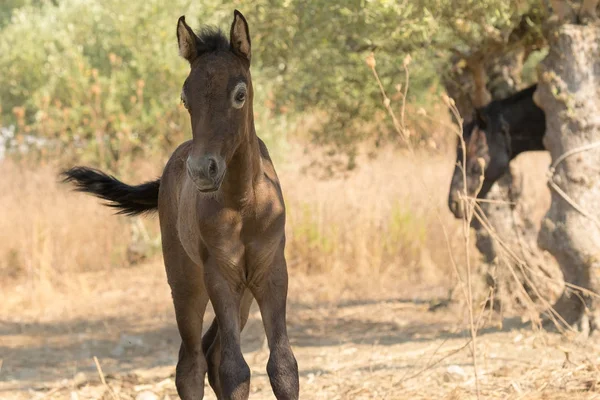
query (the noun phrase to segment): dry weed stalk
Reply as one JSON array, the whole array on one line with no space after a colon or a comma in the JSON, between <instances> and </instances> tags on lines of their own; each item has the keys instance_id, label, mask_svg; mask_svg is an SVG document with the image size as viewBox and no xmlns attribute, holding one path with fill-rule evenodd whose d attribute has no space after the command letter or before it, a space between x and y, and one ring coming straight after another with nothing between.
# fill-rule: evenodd
<instances>
[{"instance_id":1,"label":"dry weed stalk","mask_svg":"<svg viewBox=\"0 0 600 400\"><path fill-rule=\"evenodd\" d=\"M472 358L475 376L476 394L480 397L476 349L477 332L483 310L476 323L473 312L473 285L469 253L470 249L470 227L474 217L500 246L503 252L498 256L514 278L520 291L526 300L526 307L529 312L533 326L541 329L542 325L539 315L539 311L520 280L511 260L517 264L528 285L533 289L535 294L540 300L551 321L561 333L571 330L562 318L552 307L550 303L540 291L538 287L525 272L525 270L542 279L556 284L556 280L539 272L520 257L500 238L478 203L483 202L498 202L496 201L480 200L475 197L467 196L466 179L466 171L462 166L466 165L466 146L462 133L462 119L452 99L443 94L443 100L449 108L458 122L452 125L452 129L458 137L463 156L461 171L463 175L463 191L461 198L465 213L463 220L463 233L466 255L466 268L467 282L463 281L460 274L451 249L447 231L439 215L439 208L435 208L436 215L444 233L452 266L464 295L468 306L471 339L464 346L471 344ZM404 113L409 81L409 70L410 56L406 57L403 64L405 75L405 82L404 91L401 97L401 118L397 118L391 106L391 102L376 71L376 62L373 52L367 58L366 63L372 71L383 98L383 103L392 120L394 128L398 134L406 144L410 154L414 157L414 150L409 140L409 133L406 129L404 122ZM571 284L565 284L570 288L575 289L592 296L599 296L587 290ZM420 179L421 186L431 198L430 192L425 184L425 179ZM493 291L489 292L488 300L493 298ZM480 181L479 191L483 182L483 171ZM428 369L429 365L424 369L419 371L417 375ZM477 160L481 165L484 160Z\"/></svg>"},{"instance_id":2,"label":"dry weed stalk","mask_svg":"<svg viewBox=\"0 0 600 400\"><path fill-rule=\"evenodd\" d=\"M116 394L112 389L107 383L105 379L105 377L100 364L96 356L94 356L93 359L98 373L101 381L103 385L108 392L114 400L119 400L118 396Z\"/></svg>"},{"instance_id":3,"label":"dry weed stalk","mask_svg":"<svg viewBox=\"0 0 600 400\"><path fill-rule=\"evenodd\" d=\"M479 199L466 196L462 196L463 201L473 205L475 211L474 216L482 226L499 245L502 252L499 257L517 283L517 286L527 301L525 304L534 327L541 329L543 324L538 314L545 312L550 320L558 331L563 334L570 332L574 334L575 330L567 324L565 320L556 312L544 294L540 292L539 288L537 283L531 280L530 275L552 284L562 283L568 288L583 294L595 297L600 297L600 295L589 290L566 282L560 282L544 274L532 267L500 238L493 226L478 203L484 202ZM543 306L541 310L536 307L534 301L527 292L524 287L515 270L514 264L516 264L522 274L523 278L530 287L541 302Z\"/></svg>"},{"instance_id":4,"label":"dry weed stalk","mask_svg":"<svg viewBox=\"0 0 600 400\"><path fill-rule=\"evenodd\" d=\"M470 344L475 377L476 394L478 399L480 398L479 382L476 347L477 329L473 312L473 303L472 278L470 260L470 226L474 211L473 202L468 202L464 205L468 208L467 216L463 222L463 234L465 241L466 258L467 280L466 284L463 282L451 250L449 239L447 235L447 231L440 214L438 207L435 207L436 216L444 233L452 265L459 282L467 303L469 316L471 337L470 341L465 344L465 348ZM367 58L366 63L372 71L377 82L383 98L383 103L392 119L394 127L399 136L405 141L411 157L415 157L414 149L409 140L409 135L405 127L404 120L404 113L409 83L409 65L411 60L409 55L406 56L403 63L403 67L405 72L405 84L404 91L401 101L401 119L398 120L391 106L391 101L387 95L376 70L376 62L373 52ZM462 137L462 120L458 111L454 105L452 100L445 96L446 103L447 103L457 119L458 123L455 132L461 140L461 146L466 149L464 141ZM426 186L425 179L421 179L420 183L424 192L428 194L429 199L431 200L431 190ZM466 174L463 167L463 181L465 186L464 190L466 194ZM463 159L465 156L466 151L463 150ZM465 160L463 160L463 165L466 165Z\"/></svg>"},{"instance_id":5,"label":"dry weed stalk","mask_svg":"<svg viewBox=\"0 0 600 400\"><path fill-rule=\"evenodd\" d=\"M463 176L463 191L461 198L465 212L462 227L466 258L466 283L462 278L452 251L446 228L440 216L439 208L435 207L436 216L444 234L452 267L456 275L466 301L468 308L471 338L464 347L470 346L475 377L475 382L477 397L480 398L477 357L476 348L478 331L484 311L483 307L475 322L473 299L473 284L472 267L470 261L470 228L472 222L475 218L498 244L503 251L498 256L501 262L509 271L524 299L524 303L528 312L532 326L538 329L542 329L542 323L539 316L540 312L536 306L534 301L526 291L514 267L513 262L517 265L526 282L532 289L541 302L544 310L548 313L548 317L561 333L567 332L565 321L554 309L544 294L540 292L538 286L524 271L531 273L536 277L557 284L557 280L545 275L533 268L514 251L500 238L480 206L480 202L499 203L506 204L507 202L488 200L482 200L466 195L466 171L462 166L466 165L466 146L462 134L462 119L452 99L443 94L442 98L451 111L458 122L450 126L459 139L463 157L461 169ZM392 120L395 131L405 143L411 156L415 156L414 149L409 140L410 135L404 124L404 113L409 81L409 69L410 57L405 58L403 65L405 72L405 84L401 99L401 117L397 118L392 107L391 102L376 71L376 61L372 52L367 58L366 63L372 71L383 98L383 103ZM599 295L574 285L566 284L571 288L593 296ZM431 191L426 187L425 180L421 178L420 185L431 201ZM416 376L433 366L429 364L416 374ZM493 290L491 290L486 300L493 299ZM481 189L483 178L483 172L480 178L480 186L476 193ZM484 171L483 160L477 159Z\"/></svg>"}]
</instances>

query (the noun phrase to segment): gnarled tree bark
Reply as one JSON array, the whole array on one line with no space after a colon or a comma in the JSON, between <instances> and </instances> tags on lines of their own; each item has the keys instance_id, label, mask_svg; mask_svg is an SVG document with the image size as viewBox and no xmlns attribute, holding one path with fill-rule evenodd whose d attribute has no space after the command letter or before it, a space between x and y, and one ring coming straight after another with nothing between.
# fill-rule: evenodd
<instances>
[{"instance_id":1,"label":"gnarled tree bark","mask_svg":"<svg viewBox=\"0 0 600 400\"><path fill-rule=\"evenodd\" d=\"M559 292L560 286L547 283L560 276L557 264L553 259L538 248L537 241L539 222L532 219L532 207L538 206L527 199L531 194L530 188L524 188L523 170L514 167L514 162L510 170L494 184L486 198L494 203L484 202L480 205L499 239L526 264L527 268L509 256L498 241L476 220L472 224L476 234L476 245L483 257L484 264L480 268L487 285L494 288L494 307L502 306L505 310L527 302L527 296L534 300L538 298L537 293L532 284L539 286L545 296ZM485 106L491 99L501 99L517 92L522 84L521 77L522 69L528 49L516 47L505 53L484 60L474 56L468 63L455 56L453 71L445 83L448 95L453 98L458 109L465 121L469 120L475 107ZM535 274L542 274L548 278L543 285ZM518 277L518 282L514 279L513 270ZM525 287L525 293L519 286Z\"/></svg>"},{"instance_id":2,"label":"gnarled tree bark","mask_svg":"<svg viewBox=\"0 0 600 400\"><path fill-rule=\"evenodd\" d=\"M548 30L549 53L538 68L539 82L535 98L537 104L545 111L547 128L544 145L550 151L553 163L558 163L550 184L553 189L551 206L543 222L539 237L540 246L548 250L559 262L566 283L578 286L584 290L566 287L554 308L568 324L572 326L580 323L584 315L588 316L590 332L597 326L594 316L598 299L592 293L600 290L600 197L600 147L591 148L595 143L600 145L600 25L581 25L565 24ZM569 153L586 147L590 149L569 155Z\"/></svg>"},{"instance_id":3,"label":"gnarled tree bark","mask_svg":"<svg viewBox=\"0 0 600 400\"><path fill-rule=\"evenodd\" d=\"M490 92L487 87L488 74L486 70L485 60L482 54L477 54L471 57L467 61L467 65L473 77L474 83L474 89L472 97L473 101L472 100L474 108L479 108L483 107L493 100Z\"/></svg>"},{"instance_id":4,"label":"gnarled tree bark","mask_svg":"<svg viewBox=\"0 0 600 400\"><path fill-rule=\"evenodd\" d=\"M496 57L488 63L486 68L488 79L487 88L493 99L502 99L508 97L518 91L522 86L522 73L526 52L523 47L518 47Z\"/></svg>"}]
</instances>

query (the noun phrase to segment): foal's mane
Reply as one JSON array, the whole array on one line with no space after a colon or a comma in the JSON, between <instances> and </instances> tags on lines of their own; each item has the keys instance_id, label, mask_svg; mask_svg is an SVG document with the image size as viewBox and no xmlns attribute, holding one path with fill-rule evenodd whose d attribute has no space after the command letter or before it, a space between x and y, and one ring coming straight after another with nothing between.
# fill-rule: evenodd
<instances>
[{"instance_id":1,"label":"foal's mane","mask_svg":"<svg viewBox=\"0 0 600 400\"><path fill-rule=\"evenodd\" d=\"M197 49L200 54L220 51L229 50L230 48L230 44L229 40L225 35L221 29L211 26L207 26L202 28L196 33L197 37Z\"/></svg>"}]
</instances>

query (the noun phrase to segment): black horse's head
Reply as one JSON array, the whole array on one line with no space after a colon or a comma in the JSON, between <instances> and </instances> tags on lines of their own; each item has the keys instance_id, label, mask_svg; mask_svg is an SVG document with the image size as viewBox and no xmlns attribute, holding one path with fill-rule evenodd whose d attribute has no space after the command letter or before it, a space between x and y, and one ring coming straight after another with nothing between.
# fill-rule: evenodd
<instances>
[{"instance_id":1,"label":"black horse's head","mask_svg":"<svg viewBox=\"0 0 600 400\"><path fill-rule=\"evenodd\" d=\"M476 110L472 121L463 126L464 152L462 142L458 139L456 163L449 191L448 204L451 211L457 218L464 218L464 209L460 194L465 194L470 197L484 198L495 181L501 177L509 168L511 148L508 124L504 120L501 115L489 112L487 108Z\"/></svg>"}]
</instances>

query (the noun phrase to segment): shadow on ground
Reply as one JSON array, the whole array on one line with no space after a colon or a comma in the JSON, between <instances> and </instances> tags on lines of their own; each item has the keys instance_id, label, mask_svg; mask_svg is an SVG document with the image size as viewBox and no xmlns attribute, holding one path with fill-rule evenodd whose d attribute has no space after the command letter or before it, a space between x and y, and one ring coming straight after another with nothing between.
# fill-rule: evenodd
<instances>
[{"instance_id":1,"label":"shadow on ground","mask_svg":"<svg viewBox=\"0 0 600 400\"><path fill-rule=\"evenodd\" d=\"M97 370L92 357L98 357L105 374L124 374L139 368L174 367L180 342L173 315L153 321L137 321L129 317L116 317L99 320L77 320L36 323L17 323L9 321L0 321L0 352L3 362L0 374L0 382L11 382L13 386L24 388L50 381L73 378L78 372L94 374ZM427 301L411 299L394 299L385 301L367 301L342 303L336 306L297 304L291 305L288 319L289 333L293 347L343 346L347 344L388 346L408 342L424 342L442 339L468 338L470 334L468 330L457 328L465 326L462 320L452 313L428 312ZM256 304L242 337L244 354L249 354L264 347L264 334ZM524 327L518 319L504 321L502 328L492 327L481 329L480 335L515 329ZM211 315L206 315L205 328L209 325ZM305 375L311 371L300 371Z\"/></svg>"}]
</instances>

